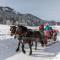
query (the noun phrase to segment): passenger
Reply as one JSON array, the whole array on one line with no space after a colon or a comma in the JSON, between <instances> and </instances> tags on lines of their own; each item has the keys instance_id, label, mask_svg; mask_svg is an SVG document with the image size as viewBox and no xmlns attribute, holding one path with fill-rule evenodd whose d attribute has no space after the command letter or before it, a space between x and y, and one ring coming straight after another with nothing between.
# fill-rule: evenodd
<instances>
[{"instance_id":1,"label":"passenger","mask_svg":"<svg viewBox=\"0 0 60 60\"><path fill-rule=\"evenodd\" d=\"M44 35L44 24L41 24L39 27L39 31L41 34L43 39Z\"/></svg>"},{"instance_id":2,"label":"passenger","mask_svg":"<svg viewBox=\"0 0 60 60\"><path fill-rule=\"evenodd\" d=\"M53 34L53 30L51 26L48 24L47 24L44 29L45 31L50 32L50 36L51 35Z\"/></svg>"}]
</instances>

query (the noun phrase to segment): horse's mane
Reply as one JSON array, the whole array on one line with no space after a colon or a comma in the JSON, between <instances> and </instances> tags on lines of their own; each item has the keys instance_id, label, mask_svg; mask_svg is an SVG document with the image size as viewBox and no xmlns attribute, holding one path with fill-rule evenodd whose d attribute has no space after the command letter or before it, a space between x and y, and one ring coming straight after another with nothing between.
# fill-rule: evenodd
<instances>
[{"instance_id":1,"label":"horse's mane","mask_svg":"<svg viewBox=\"0 0 60 60\"><path fill-rule=\"evenodd\" d=\"M23 26L24 25L20 25L17 27L21 27L23 31L27 31L28 30L27 27Z\"/></svg>"}]
</instances>

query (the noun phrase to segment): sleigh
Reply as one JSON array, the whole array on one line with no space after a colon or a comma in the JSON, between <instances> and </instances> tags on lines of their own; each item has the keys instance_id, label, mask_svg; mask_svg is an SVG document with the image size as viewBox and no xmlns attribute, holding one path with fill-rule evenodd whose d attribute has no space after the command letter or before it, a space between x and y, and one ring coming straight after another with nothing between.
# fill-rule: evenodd
<instances>
[{"instance_id":1,"label":"sleigh","mask_svg":"<svg viewBox=\"0 0 60 60\"><path fill-rule=\"evenodd\" d=\"M43 42L46 42L47 45L50 45L57 42L57 35L59 31L54 29L50 31L48 30L44 31L44 33L45 41Z\"/></svg>"}]
</instances>

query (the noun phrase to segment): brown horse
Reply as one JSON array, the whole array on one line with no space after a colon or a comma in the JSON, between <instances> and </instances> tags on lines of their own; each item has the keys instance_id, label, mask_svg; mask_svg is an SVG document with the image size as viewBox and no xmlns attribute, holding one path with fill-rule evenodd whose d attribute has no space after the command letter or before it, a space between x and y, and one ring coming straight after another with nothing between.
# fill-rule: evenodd
<instances>
[{"instance_id":1,"label":"brown horse","mask_svg":"<svg viewBox=\"0 0 60 60\"><path fill-rule=\"evenodd\" d=\"M16 51L20 51L19 50L20 43L22 43L22 48L23 53L26 53L24 49L24 44L27 43L28 43L30 50L29 56L30 55L32 54L32 44L34 40L36 44L35 45L35 50L37 47L37 41L39 41L43 47L44 45L44 43L42 38L41 37L41 33L40 35L39 31L32 31L31 29L27 29L27 27L23 26L20 25L20 26L15 27L17 26L11 26L10 31L11 31L11 35L16 35L14 36L18 35L18 39L19 41L18 46L16 50ZM13 27L14 27L14 28L13 29ZM15 32L15 33L14 34L14 32ZM24 42L22 42L22 41L23 41Z\"/></svg>"}]
</instances>

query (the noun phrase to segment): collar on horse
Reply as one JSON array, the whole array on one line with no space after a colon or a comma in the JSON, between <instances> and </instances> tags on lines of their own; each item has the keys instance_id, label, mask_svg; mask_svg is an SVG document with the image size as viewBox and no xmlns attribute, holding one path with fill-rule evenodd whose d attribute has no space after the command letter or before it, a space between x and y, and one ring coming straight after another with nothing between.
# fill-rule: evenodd
<instances>
[{"instance_id":1,"label":"collar on horse","mask_svg":"<svg viewBox=\"0 0 60 60\"><path fill-rule=\"evenodd\" d=\"M26 36L27 32L24 32L20 34L19 33L15 33L15 35L24 36Z\"/></svg>"}]
</instances>

